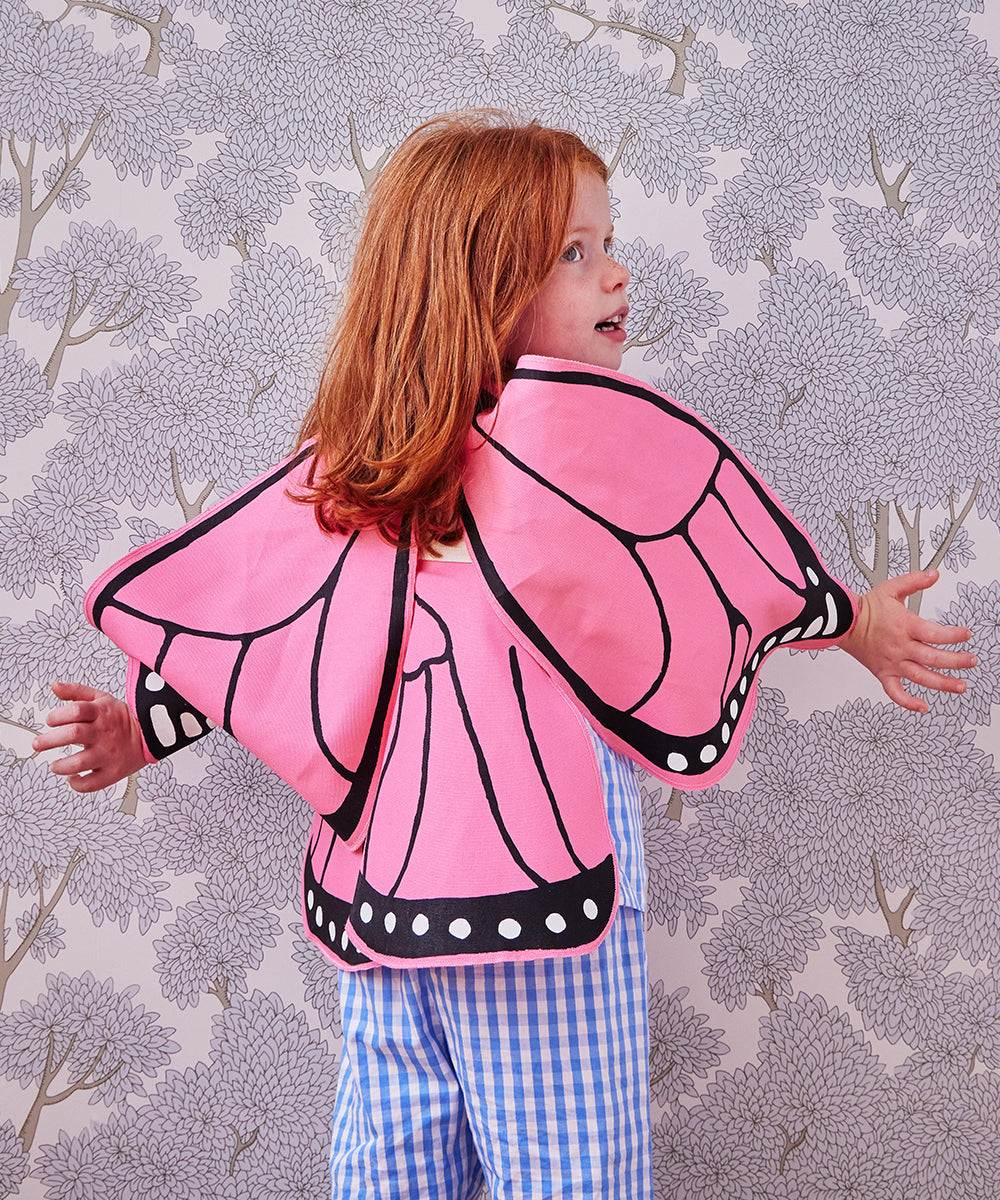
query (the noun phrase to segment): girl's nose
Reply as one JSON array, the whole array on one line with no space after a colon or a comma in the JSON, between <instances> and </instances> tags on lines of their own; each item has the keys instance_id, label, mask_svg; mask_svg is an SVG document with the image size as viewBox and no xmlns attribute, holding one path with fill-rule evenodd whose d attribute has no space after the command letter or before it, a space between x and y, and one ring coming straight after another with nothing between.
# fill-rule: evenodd
<instances>
[{"instance_id":1,"label":"girl's nose","mask_svg":"<svg viewBox=\"0 0 1000 1200\"><path fill-rule=\"evenodd\" d=\"M630 280L630 275L626 267L614 258L609 258L608 263L608 270L606 278L606 285L609 290L615 290L626 287Z\"/></svg>"}]
</instances>

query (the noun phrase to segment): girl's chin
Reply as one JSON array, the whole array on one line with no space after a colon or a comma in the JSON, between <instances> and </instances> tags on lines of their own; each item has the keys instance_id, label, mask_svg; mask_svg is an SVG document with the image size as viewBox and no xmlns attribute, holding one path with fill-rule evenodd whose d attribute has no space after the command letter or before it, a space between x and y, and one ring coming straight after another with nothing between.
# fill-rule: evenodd
<instances>
[{"instance_id":1,"label":"girl's chin","mask_svg":"<svg viewBox=\"0 0 1000 1200\"><path fill-rule=\"evenodd\" d=\"M600 352L590 354L580 360L588 364L618 371L621 366L623 358L623 352L621 348L613 345L605 348Z\"/></svg>"}]
</instances>

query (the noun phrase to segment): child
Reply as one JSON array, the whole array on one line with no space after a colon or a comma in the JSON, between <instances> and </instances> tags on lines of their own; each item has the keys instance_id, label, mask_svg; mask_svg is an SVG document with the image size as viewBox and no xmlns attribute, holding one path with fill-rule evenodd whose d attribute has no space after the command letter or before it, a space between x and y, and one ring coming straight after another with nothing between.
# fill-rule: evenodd
<instances>
[{"instance_id":1,"label":"child","mask_svg":"<svg viewBox=\"0 0 1000 1200\"><path fill-rule=\"evenodd\" d=\"M238 735L318 809L304 869L303 905L307 931L340 966L345 1045L334 1118L331 1176L334 1197L474 1197L485 1179L494 1196L652 1196L639 802L626 754L679 786L704 787L729 768L748 720L762 658L780 643L839 644L871 670L897 704L923 712L901 683L961 692L965 684L940 672L975 665L972 654L936 648L969 637L910 614L903 601L937 576L920 571L879 586L857 601L827 574L807 539L749 467L696 417L618 372L626 334L628 273L614 257L605 167L576 137L485 113L432 120L403 143L374 186L348 292L301 451L178 533L130 555L99 579L87 597L90 617L135 657L128 676L131 707L91 688L63 683L36 750L83 744L51 767L81 793L110 785L219 722Z\"/></svg>"}]
</instances>

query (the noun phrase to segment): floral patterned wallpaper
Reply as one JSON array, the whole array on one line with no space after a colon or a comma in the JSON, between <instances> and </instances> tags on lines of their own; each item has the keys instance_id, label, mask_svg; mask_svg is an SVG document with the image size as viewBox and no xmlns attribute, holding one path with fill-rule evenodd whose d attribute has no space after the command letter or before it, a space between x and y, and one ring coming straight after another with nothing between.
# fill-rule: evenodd
<instances>
[{"instance_id":1,"label":"floral patterned wallpaper","mask_svg":"<svg viewBox=\"0 0 1000 1200\"><path fill-rule=\"evenodd\" d=\"M833 569L857 590L919 564L942 569L925 611L972 625L981 662L964 697L936 698L923 718L894 709L846 655L798 653L771 667L742 763L719 787L684 796L641 774L647 822L655 1172L662 1200L986 1200L997 1196L1000 1152L1000 784L990 715L1000 696L1000 240L1000 26L979 0L596 0L590 5L543 0L0 0L0 590L0 1195L56 1200L320 1200L328 1193L325 1165L339 1038L335 974L299 934L295 897L306 806L221 733L103 794L73 796L29 747L55 677L122 689L121 657L82 621L84 587L113 558L196 514L286 452L316 378L318 353L345 276L363 193L391 149L427 114L487 104L576 130L610 162L622 257L633 275L627 368L698 408L755 461L813 533Z\"/></svg>"}]
</instances>

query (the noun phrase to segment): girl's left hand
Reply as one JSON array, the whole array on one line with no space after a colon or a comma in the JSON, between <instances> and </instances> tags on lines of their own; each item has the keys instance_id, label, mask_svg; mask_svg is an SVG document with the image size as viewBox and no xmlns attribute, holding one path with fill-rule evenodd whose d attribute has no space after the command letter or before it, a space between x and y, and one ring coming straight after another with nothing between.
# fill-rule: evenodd
<instances>
[{"instance_id":1,"label":"girl's left hand","mask_svg":"<svg viewBox=\"0 0 1000 1200\"><path fill-rule=\"evenodd\" d=\"M80 744L81 750L51 762L50 769L54 774L66 777L69 787L78 793L89 793L108 787L140 769L148 763L138 722L125 703L105 692L82 684L55 681L50 688L63 703L49 712L46 718L47 729L33 739L33 749L38 752Z\"/></svg>"},{"instance_id":2,"label":"girl's left hand","mask_svg":"<svg viewBox=\"0 0 1000 1200\"><path fill-rule=\"evenodd\" d=\"M884 582L859 598L857 622L838 644L861 663L878 679L889 698L905 709L920 713L928 711L927 702L910 695L903 686L904 679L924 688L959 693L966 689L965 681L939 672L974 667L978 661L971 652L940 649L940 645L953 645L967 641L971 635L968 628L941 625L912 613L904 603L908 597L932 585L938 579L938 572L922 570L909 573Z\"/></svg>"}]
</instances>

